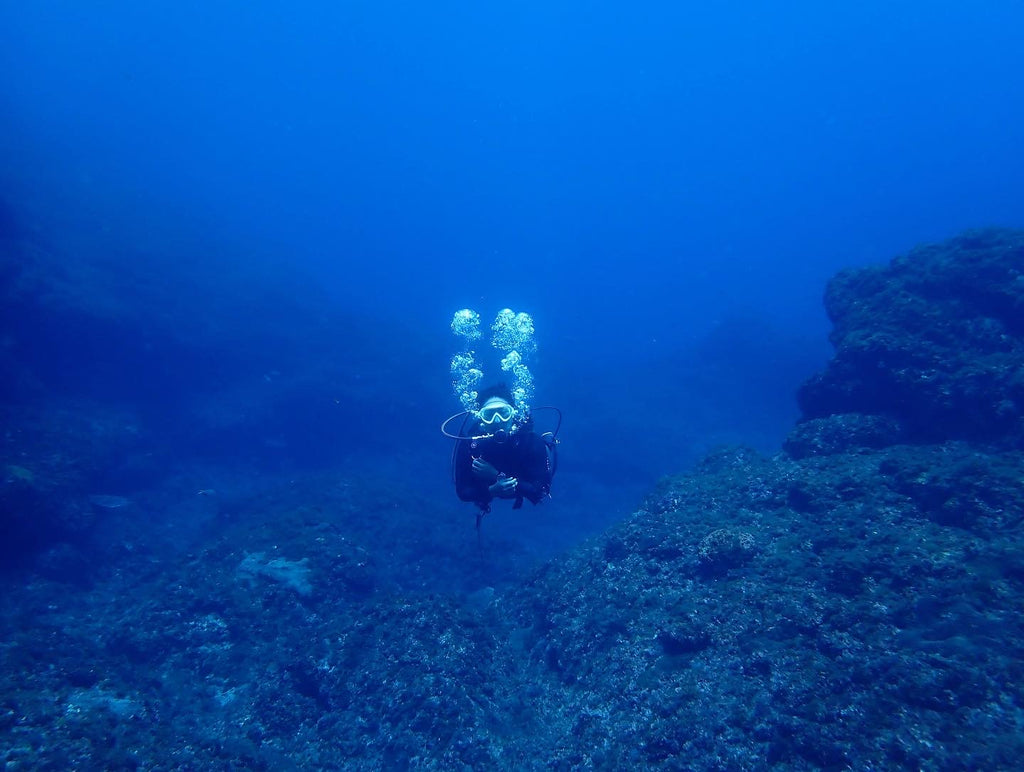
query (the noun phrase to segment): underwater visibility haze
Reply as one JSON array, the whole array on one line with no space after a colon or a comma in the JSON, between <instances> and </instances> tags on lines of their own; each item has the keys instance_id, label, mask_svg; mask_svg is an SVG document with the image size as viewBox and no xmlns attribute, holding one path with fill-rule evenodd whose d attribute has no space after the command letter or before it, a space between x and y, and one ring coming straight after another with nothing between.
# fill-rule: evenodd
<instances>
[{"instance_id":1,"label":"underwater visibility haze","mask_svg":"<svg viewBox=\"0 0 1024 772\"><path fill-rule=\"evenodd\" d=\"M109 2L0 2L0 580L0 758L8 769L881 769L1014 769L1022 748L1024 626L1024 252L1024 6L1020 2L674 3Z\"/></svg>"}]
</instances>

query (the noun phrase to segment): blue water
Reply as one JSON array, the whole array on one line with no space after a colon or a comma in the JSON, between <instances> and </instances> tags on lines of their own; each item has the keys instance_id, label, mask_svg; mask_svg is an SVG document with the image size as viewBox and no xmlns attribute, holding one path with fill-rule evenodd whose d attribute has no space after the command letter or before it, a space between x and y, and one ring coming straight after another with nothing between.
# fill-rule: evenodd
<instances>
[{"instance_id":1,"label":"blue water","mask_svg":"<svg viewBox=\"0 0 1024 772\"><path fill-rule=\"evenodd\" d=\"M129 411L163 452L200 463L243 463L285 474L363 463L458 509L447 480L447 447L435 427L459 407L448 387L449 321L454 310L471 306L488 319L502 306L530 312L536 321L538 400L565 411L563 465L551 507L524 537L543 543L554 520L565 544L627 512L660 475L676 471L719 441L775 449L797 414L792 392L828 358L828 325L820 301L826 279L841 267L871 263L970 227L1024 222L1024 49L1019 44L1024 7L1008 0L983 3L655 3L635 7L586 3L178 2L90 4L41 0L0 6L0 190L12 225L64 265L78 294L66 302L105 327L82 342L23 319L13 336L39 382L33 395L81 395ZM110 472L105 490L153 483Z\"/></svg>"}]
</instances>

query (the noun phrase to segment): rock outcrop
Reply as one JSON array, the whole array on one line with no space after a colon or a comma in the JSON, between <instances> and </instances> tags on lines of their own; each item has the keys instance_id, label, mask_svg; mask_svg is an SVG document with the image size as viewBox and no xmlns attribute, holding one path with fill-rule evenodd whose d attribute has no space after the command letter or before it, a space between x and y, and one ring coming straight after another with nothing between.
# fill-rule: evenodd
<instances>
[{"instance_id":1,"label":"rock outcrop","mask_svg":"<svg viewBox=\"0 0 1024 772\"><path fill-rule=\"evenodd\" d=\"M805 418L814 420L850 414L882 417L896 426L883 430L895 441L928 442L967 440L1009 447L1024 448L1024 231L985 230L968 233L941 244L920 248L883 266L846 270L830 281L824 300L834 327L831 338L837 352L826 368L801 388L798 399Z\"/></svg>"}]
</instances>

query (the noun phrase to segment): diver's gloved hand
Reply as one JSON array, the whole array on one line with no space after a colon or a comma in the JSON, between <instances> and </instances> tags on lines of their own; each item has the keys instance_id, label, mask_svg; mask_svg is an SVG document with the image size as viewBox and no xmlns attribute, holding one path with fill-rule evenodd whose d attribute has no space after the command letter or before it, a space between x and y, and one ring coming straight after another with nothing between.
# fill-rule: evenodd
<instances>
[{"instance_id":1,"label":"diver's gloved hand","mask_svg":"<svg viewBox=\"0 0 1024 772\"><path fill-rule=\"evenodd\" d=\"M489 492L493 496L501 498L516 498L518 482L517 478L500 476L489 488Z\"/></svg>"},{"instance_id":2,"label":"diver's gloved hand","mask_svg":"<svg viewBox=\"0 0 1024 772\"><path fill-rule=\"evenodd\" d=\"M472 468L474 475L489 484L495 482L499 476L499 472L493 465L479 457L473 457L472 462Z\"/></svg>"}]
</instances>

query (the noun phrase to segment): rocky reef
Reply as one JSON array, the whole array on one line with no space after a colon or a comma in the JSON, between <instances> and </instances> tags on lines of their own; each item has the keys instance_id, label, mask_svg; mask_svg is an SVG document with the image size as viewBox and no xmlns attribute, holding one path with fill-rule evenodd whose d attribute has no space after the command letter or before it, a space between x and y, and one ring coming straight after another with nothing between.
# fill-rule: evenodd
<instances>
[{"instance_id":1,"label":"rocky reef","mask_svg":"<svg viewBox=\"0 0 1024 772\"><path fill-rule=\"evenodd\" d=\"M689 473L666 482L641 511L593 545L552 566L517 594L519 624L527 630L532 660L556 679L577 723L563 722L564 735L579 738L575 756L566 755L566 769L591 762L616 768L641 764L693 769L826 768L1008 768L1023 749L1019 734L1024 626L1017 611L1024 588L1024 552L1019 537L1024 510L1021 452L982 454L967 445L900 446L801 459L766 458L744 449L722 450ZM589 710L600 710L604 720L580 719Z\"/></svg>"},{"instance_id":2,"label":"rocky reef","mask_svg":"<svg viewBox=\"0 0 1024 772\"><path fill-rule=\"evenodd\" d=\"M111 467L133 452L142 440L132 414L96 405L70 402L59 406L20 405L0 407L0 414L5 430L0 440L0 523L4 536L0 549L0 565L7 567L49 547L88 540L95 526L98 513L104 509L102 497L96 498L97 491L89 486L100 476L101 470Z\"/></svg>"},{"instance_id":3,"label":"rocky reef","mask_svg":"<svg viewBox=\"0 0 1024 772\"><path fill-rule=\"evenodd\" d=\"M375 506L355 489L316 494L293 483L226 527L185 559L160 561L138 552L124 554L73 601L61 582L43 577L0 595L5 644L0 651L0 757L10 769L124 768L162 770L205 768L483 769L1010 769L1024 752L1024 619L1024 447L1021 443L1024 233L986 230L914 252L885 266L842 273L828 287L836 357L799 392L804 415L779 454L769 457L740 447L719 450L685 473L663 480L633 515L603 535L499 591L454 578L473 551L422 549L453 581L415 589L415 576L396 569L395 545L417 538L387 529L388 508L421 506L410 491Z\"/></svg>"},{"instance_id":4,"label":"rocky reef","mask_svg":"<svg viewBox=\"0 0 1024 772\"><path fill-rule=\"evenodd\" d=\"M400 383L447 357L447 349L384 322L367 326L292 275L273 288L211 266L212 255L180 261L169 256L131 253L94 257L41 243L41 237L18 227L0 199L0 423L0 570L45 551L88 542L96 535L97 507L89 497L120 490L133 497L161 484L183 465L231 465L241 455L251 467L345 465L352 450L394 449L390 438L382 439L378 423L409 409L426 393L438 401L448 396L446 384L425 384L416 398L398 392L383 405L375 380L360 373L395 373ZM436 438L435 426L410 427L410 441L424 445ZM238 294L220 291L230 284ZM391 343L405 341L400 351Z\"/></svg>"},{"instance_id":5,"label":"rocky reef","mask_svg":"<svg viewBox=\"0 0 1024 772\"><path fill-rule=\"evenodd\" d=\"M826 369L800 389L799 402L805 418L831 420L846 413L888 419L882 432L889 440L903 439L910 442L938 442L957 439L1024 448L1024 232L992 229L970 232L942 244L919 248L887 265L843 271L829 283L824 303L834 326L831 339L837 351Z\"/></svg>"}]
</instances>

